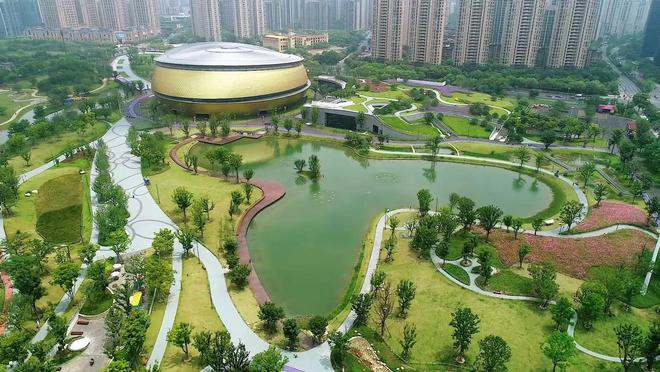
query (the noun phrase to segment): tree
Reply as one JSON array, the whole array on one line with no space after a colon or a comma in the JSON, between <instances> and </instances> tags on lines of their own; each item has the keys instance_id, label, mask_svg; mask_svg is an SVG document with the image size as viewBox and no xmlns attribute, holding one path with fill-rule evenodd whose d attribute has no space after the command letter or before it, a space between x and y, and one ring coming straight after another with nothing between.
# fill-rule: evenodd
<instances>
[{"instance_id":1,"label":"tree","mask_svg":"<svg viewBox=\"0 0 660 372\"><path fill-rule=\"evenodd\" d=\"M351 300L351 309L355 312L356 316L355 321L355 325L367 325L368 318L373 301L373 296L368 293L362 293L353 296Z\"/></svg>"},{"instance_id":2,"label":"tree","mask_svg":"<svg viewBox=\"0 0 660 372\"><path fill-rule=\"evenodd\" d=\"M326 331L328 324L328 322L326 318L322 316L314 316L309 320L308 324L308 328L314 337L316 342L321 342L322 338Z\"/></svg>"},{"instance_id":3,"label":"tree","mask_svg":"<svg viewBox=\"0 0 660 372\"><path fill-rule=\"evenodd\" d=\"M612 130L608 143L608 148L612 149L611 150L610 153L614 153L615 147L619 146L623 138L624 134L623 130L619 128Z\"/></svg>"},{"instance_id":4,"label":"tree","mask_svg":"<svg viewBox=\"0 0 660 372\"><path fill-rule=\"evenodd\" d=\"M545 160L545 156L541 153L537 153L535 156L535 161L536 171L539 172L541 166L544 164Z\"/></svg>"},{"instance_id":5,"label":"tree","mask_svg":"<svg viewBox=\"0 0 660 372\"><path fill-rule=\"evenodd\" d=\"M386 281L381 289L377 292L376 297L377 300L376 305L376 313L378 317L379 334L382 338L384 336L385 326L387 320L391 314L394 308L393 298L393 294L390 282Z\"/></svg>"},{"instance_id":6,"label":"tree","mask_svg":"<svg viewBox=\"0 0 660 372\"><path fill-rule=\"evenodd\" d=\"M660 354L660 321L656 320L652 324L642 346L642 353L644 357L647 370L651 371L658 355Z\"/></svg>"},{"instance_id":7,"label":"tree","mask_svg":"<svg viewBox=\"0 0 660 372\"><path fill-rule=\"evenodd\" d=\"M491 230L496 226L500 219L503 213L501 209L494 205L487 205L477 209L476 213L479 219L479 223L486 232L486 241L488 241Z\"/></svg>"},{"instance_id":8,"label":"tree","mask_svg":"<svg viewBox=\"0 0 660 372\"><path fill-rule=\"evenodd\" d=\"M287 132L287 137L290 133L290 130L293 129L293 121L290 117L286 117L284 120L284 124L283 125L285 129Z\"/></svg>"},{"instance_id":9,"label":"tree","mask_svg":"<svg viewBox=\"0 0 660 372\"><path fill-rule=\"evenodd\" d=\"M277 322L284 318L284 311L282 307L276 305L269 301L259 306L258 316L260 320L264 322L264 328L270 333L274 333L277 329Z\"/></svg>"},{"instance_id":10,"label":"tree","mask_svg":"<svg viewBox=\"0 0 660 372\"><path fill-rule=\"evenodd\" d=\"M187 227L183 227L174 234L184 250L184 255L187 256L189 255L189 251L193 248L193 243L195 240L195 232Z\"/></svg>"},{"instance_id":11,"label":"tree","mask_svg":"<svg viewBox=\"0 0 660 372\"><path fill-rule=\"evenodd\" d=\"M328 342L332 348L331 353L331 361L333 364L333 366L343 366L348 344L349 336L346 334L336 331L328 337Z\"/></svg>"},{"instance_id":12,"label":"tree","mask_svg":"<svg viewBox=\"0 0 660 372\"><path fill-rule=\"evenodd\" d=\"M651 223L650 222L654 215L660 215L660 199L657 199L659 198L655 196L651 198L651 200L646 204L647 218L647 223Z\"/></svg>"},{"instance_id":13,"label":"tree","mask_svg":"<svg viewBox=\"0 0 660 372\"><path fill-rule=\"evenodd\" d=\"M541 263L532 263L528 270L532 278L532 287L535 294L543 300L542 306L546 306L547 304L558 292L559 287L555 281L556 279L556 272L552 264L545 262Z\"/></svg>"},{"instance_id":14,"label":"tree","mask_svg":"<svg viewBox=\"0 0 660 372\"><path fill-rule=\"evenodd\" d=\"M249 183L250 181L254 176L254 170L251 168L246 168L248 169L244 169L242 173L245 180Z\"/></svg>"},{"instance_id":15,"label":"tree","mask_svg":"<svg viewBox=\"0 0 660 372\"><path fill-rule=\"evenodd\" d=\"M445 242L444 240L439 242L436 246L434 250L434 252L437 256L443 260L443 265L445 264L446 258L449 253L450 244L446 241Z\"/></svg>"},{"instance_id":16,"label":"tree","mask_svg":"<svg viewBox=\"0 0 660 372\"><path fill-rule=\"evenodd\" d=\"M523 260L524 262L525 257L531 253L531 248L528 244L523 242L519 247L518 250L519 268L522 268Z\"/></svg>"},{"instance_id":17,"label":"tree","mask_svg":"<svg viewBox=\"0 0 660 372\"><path fill-rule=\"evenodd\" d=\"M251 272L251 268L247 265L240 264L230 270L229 276L231 283L236 287L241 290L245 288L248 283L248 279Z\"/></svg>"},{"instance_id":18,"label":"tree","mask_svg":"<svg viewBox=\"0 0 660 372\"><path fill-rule=\"evenodd\" d=\"M199 202L202 209L206 214L206 218L209 222L210 220L210 213L215 207L215 203L210 200L208 196L204 195L199 198Z\"/></svg>"},{"instance_id":19,"label":"tree","mask_svg":"<svg viewBox=\"0 0 660 372\"><path fill-rule=\"evenodd\" d=\"M487 285L489 280L492 275L492 254L490 250L484 249L479 253L478 257L480 264L479 268L479 272L480 276L484 279L484 285Z\"/></svg>"},{"instance_id":20,"label":"tree","mask_svg":"<svg viewBox=\"0 0 660 372\"><path fill-rule=\"evenodd\" d=\"M637 326L633 324L621 324L615 327L614 331L617 337L617 343L619 354L619 359L620 359L625 372L629 371L635 362L635 359L639 356L644 341L641 329Z\"/></svg>"},{"instance_id":21,"label":"tree","mask_svg":"<svg viewBox=\"0 0 660 372\"><path fill-rule=\"evenodd\" d=\"M319 159L316 155L311 155L308 160L309 174L310 178L315 181L319 179L321 176L320 160Z\"/></svg>"},{"instance_id":22,"label":"tree","mask_svg":"<svg viewBox=\"0 0 660 372\"><path fill-rule=\"evenodd\" d=\"M522 219L518 218L515 218L512 223L512 228L514 232L514 239L518 239L517 238L518 233L522 230L523 224L523 223Z\"/></svg>"},{"instance_id":23,"label":"tree","mask_svg":"<svg viewBox=\"0 0 660 372\"><path fill-rule=\"evenodd\" d=\"M632 183L630 187L630 191L633 197L632 199L632 203L634 203L636 199L636 198L641 197L647 188L645 184L639 180L635 179Z\"/></svg>"},{"instance_id":24,"label":"tree","mask_svg":"<svg viewBox=\"0 0 660 372\"><path fill-rule=\"evenodd\" d=\"M546 130L548 131L544 131L541 135L541 141L544 145L546 151L556 140L556 136L553 130Z\"/></svg>"},{"instance_id":25,"label":"tree","mask_svg":"<svg viewBox=\"0 0 660 372\"><path fill-rule=\"evenodd\" d=\"M182 210L184 222L186 221L186 210L192 205L193 201L193 194L184 187L180 186L175 188L172 194L172 201L176 204L178 209Z\"/></svg>"},{"instance_id":26,"label":"tree","mask_svg":"<svg viewBox=\"0 0 660 372\"><path fill-rule=\"evenodd\" d=\"M455 231L459 224L458 218L447 208L442 208L440 213L435 216L435 221L437 225L438 230L442 236L442 240L448 243L452 235Z\"/></svg>"},{"instance_id":27,"label":"tree","mask_svg":"<svg viewBox=\"0 0 660 372\"><path fill-rule=\"evenodd\" d=\"M427 126L428 125L432 125L435 118L435 115L431 112L427 112L425 113L424 114L424 120Z\"/></svg>"},{"instance_id":28,"label":"tree","mask_svg":"<svg viewBox=\"0 0 660 372\"><path fill-rule=\"evenodd\" d=\"M569 231L575 221L580 217L582 209L582 204L574 200L570 200L564 204L560 211L560 219L563 224L567 225L566 231Z\"/></svg>"},{"instance_id":29,"label":"tree","mask_svg":"<svg viewBox=\"0 0 660 372\"><path fill-rule=\"evenodd\" d=\"M297 172L299 173L303 172L304 168L305 168L306 162L304 159L298 159L294 161L294 166Z\"/></svg>"},{"instance_id":30,"label":"tree","mask_svg":"<svg viewBox=\"0 0 660 372\"><path fill-rule=\"evenodd\" d=\"M541 218L534 218L536 219L532 220L532 227L534 231L534 235L537 235L537 231L541 230L542 227L544 222L543 221Z\"/></svg>"},{"instance_id":31,"label":"tree","mask_svg":"<svg viewBox=\"0 0 660 372\"><path fill-rule=\"evenodd\" d=\"M393 261L393 254L394 250L396 247L396 238L392 236L390 236L390 238L385 241L384 248L387 253L386 255L385 262L389 262Z\"/></svg>"},{"instance_id":32,"label":"tree","mask_svg":"<svg viewBox=\"0 0 660 372\"><path fill-rule=\"evenodd\" d=\"M124 252L128 249L129 241L127 234L124 230L116 230L111 233L109 238L112 243L111 246L111 250L115 253L116 257L116 262L122 262L121 255Z\"/></svg>"},{"instance_id":33,"label":"tree","mask_svg":"<svg viewBox=\"0 0 660 372\"><path fill-rule=\"evenodd\" d=\"M399 342L402 348L401 358L405 361L408 361L410 358L412 353L412 349L416 343L416 337L417 335L416 330L416 326L413 324L405 324L403 332L403 338Z\"/></svg>"},{"instance_id":34,"label":"tree","mask_svg":"<svg viewBox=\"0 0 660 372\"><path fill-rule=\"evenodd\" d=\"M456 309L456 311L452 313L452 319L449 324L454 328L452 335L454 348L457 350L457 362L461 364L465 362L464 356L470 345L473 335L479 331L479 326L480 320L478 316L472 312L470 308L465 307Z\"/></svg>"},{"instance_id":35,"label":"tree","mask_svg":"<svg viewBox=\"0 0 660 372\"><path fill-rule=\"evenodd\" d=\"M282 371L285 365L288 361L287 357L282 356L278 349L274 346L270 346L269 349L263 352L255 354L250 365L249 372L278 372Z\"/></svg>"},{"instance_id":36,"label":"tree","mask_svg":"<svg viewBox=\"0 0 660 372\"><path fill-rule=\"evenodd\" d=\"M419 212L421 216L425 216L428 212L430 209L430 205L433 200L429 190L427 189L422 189L418 191L417 195L419 206Z\"/></svg>"},{"instance_id":37,"label":"tree","mask_svg":"<svg viewBox=\"0 0 660 372\"><path fill-rule=\"evenodd\" d=\"M514 157L518 159L519 161L519 165L522 169L523 164L527 162L530 158L531 157L530 152L530 150L525 146L519 146L521 147L517 147L514 151Z\"/></svg>"},{"instance_id":38,"label":"tree","mask_svg":"<svg viewBox=\"0 0 660 372\"><path fill-rule=\"evenodd\" d=\"M555 330L565 330L574 314L574 310L571 304L570 300L563 296L562 296L552 308L551 310L552 318L555 323Z\"/></svg>"},{"instance_id":39,"label":"tree","mask_svg":"<svg viewBox=\"0 0 660 372\"><path fill-rule=\"evenodd\" d=\"M242 160L242 155L234 153L231 153L228 158L227 162L230 166L235 172L236 179L236 183L239 183L239 170L242 165L243 159Z\"/></svg>"},{"instance_id":40,"label":"tree","mask_svg":"<svg viewBox=\"0 0 660 372\"><path fill-rule=\"evenodd\" d=\"M511 352L510 348L502 338L498 336L490 335L479 341L479 346L480 350L477 359L476 363L480 371L487 372L502 371L506 371L506 365L511 357Z\"/></svg>"},{"instance_id":41,"label":"tree","mask_svg":"<svg viewBox=\"0 0 660 372\"><path fill-rule=\"evenodd\" d=\"M52 277L51 284L60 286L69 297L72 301L74 294L75 289L74 285L80 273L80 266L74 263L66 263L58 266L52 273Z\"/></svg>"},{"instance_id":42,"label":"tree","mask_svg":"<svg viewBox=\"0 0 660 372\"><path fill-rule=\"evenodd\" d=\"M374 293L378 293L385 283L386 279L386 273L382 271L376 271L372 276L370 282L372 289Z\"/></svg>"},{"instance_id":43,"label":"tree","mask_svg":"<svg viewBox=\"0 0 660 372\"><path fill-rule=\"evenodd\" d=\"M26 150L22 152L21 152L20 156L25 162L27 167L28 166L30 165L31 155L32 155L31 152L32 151Z\"/></svg>"},{"instance_id":44,"label":"tree","mask_svg":"<svg viewBox=\"0 0 660 372\"><path fill-rule=\"evenodd\" d=\"M175 235L172 231L166 228L163 228L156 232L152 241L152 246L157 256L162 257L171 254L173 250Z\"/></svg>"},{"instance_id":45,"label":"tree","mask_svg":"<svg viewBox=\"0 0 660 372\"><path fill-rule=\"evenodd\" d=\"M437 135L426 141L428 142L426 143L427 147L431 150L432 156L432 160L436 160L435 159L440 148L440 145L442 141L442 137L439 135Z\"/></svg>"},{"instance_id":46,"label":"tree","mask_svg":"<svg viewBox=\"0 0 660 372\"><path fill-rule=\"evenodd\" d=\"M502 224L504 224L506 228L507 233L513 222L513 216L509 215L505 215L502 219Z\"/></svg>"},{"instance_id":47,"label":"tree","mask_svg":"<svg viewBox=\"0 0 660 372\"><path fill-rule=\"evenodd\" d=\"M237 346L228 348L227 365L227 369L230 371L248 371L250 366L249 353L246 349L245 345L241 341Z\"/></svg>"},{"instance_id":48,"label":"tree","mask_svg":"<svg viewBox=\"0 0 660 372\"><path fill-rule=\"evenodd\" d=\"M132 312L122 320L119 332L118 339L119 344L117 349L119 358L128 361L131 366L137 365L137 358L141 355L146 334L150 321L148 314L140 309Z\"/></svg>"},{"instance_id":49,"label":"tree","mask_svg":"<svg viewBox=\"0 0 660 372\"><path fill-rule=\"evenodd\" d=\"M550 359L553 365L552 372L556 371L556 367L559 365L562 370L568 363L569 359L576 354L576 349L574 339L564 332L556 331L550 335L545 343L540 346L545 356Z\"/></svg>"},{"instance_id":50,"label":"tree","mask_svg":"<svg viewBox=\"0 0 660 372\"><path fill-rule=\"evenodd\" d=\"M202 206L200 202L197 201L193 203L192 214L193 225L194 225L202 239L204 235L204 230L207 223L207 219Z\"/></svg>"},{"instance_id":51,"label":"tree","mask_svg":"<svg viewBox=\"0 0 660 372\"><path fill-rule=\"evenodd\" d=\"M419 257L430 255L430 250L435 246L438 240L438 235L437 228L432 217L426 216L421 219L416 229L413 237L409 244L412 249L417 252Z\"/></svg>"},{"instance_id":52,"label":"tree","mask_svg":"<svg viewBox=\"0 0 660 372\"><path fill-rule=\"evenodd\" d=\"M64 342L67 336L67 332L68 324L67 320L62 316L57 315L53 315L48 321L49 330L48 334L53 337L58 345L64 345Z\"/></svg>"},{"instance_id":53,"label":"tree","mask_svg":"<svg viewBox=\"0 0 660 372\"><path fill-rule=\"evenodd\" d=\"M193 326L185 322L181 322L174 325L172 329L167 332L167 341L171 343L176 346L180 347L185 354L187 360L189 357L189 346L191 343L191 335L192 337Z\"/></svg>"},{"instance_id":54,"label":"tree","mask_svg":"<svg viewBox=\"0 0 660 372\"><path fill-rule=\"evenodd\" d=\"M190 131L190 121L184 119L180 121L181 130L183 131L184 135L185 138L189 137Z\"/></svg>"},{"instance_id":55,"label":"tree","mask_svg":"<svg viewBox=\"0 0 660 372\"><path fill-rule=\"evenodd\" d=\"M174 271L171 264L167 262L167 261L156 256L151 256L145 259L144 272L146 283L148 288L155 291L154 295L156 299L162 301L166 300L169 294L171 286L174 280Z\"/></svg>"},{"instance_id":56,"label":"tree","mask_svg":"<svg viewBox=\"0 0 660 372\"><path fill-rule=\"evenodd\" d=\"M0 166L0 206L7 214L11 214L11 208L18 202L18 191L19 181L12 167L8 166Z\"/></svg>"},{"instance_id":57,"label":"tree","mask_svg":"<svg viewBox=\"0 0 660 372\"><path fill-rule=\"evenodd\" d=\"M246 201L249 205L251 198L254 186L250 183L247 183L247 182L243 184L243 188L245 196Z\"/></svg>"},{"instance_id":58,"label":"tree","mask_svg":"<svg viewBox=\"0 0 660 372\"><path fill-rule=\"evenodd\" d=\"M286 319L283 324L283 332L285 337L287 341L287 349L291 350L295 350L297 346L298 342L298 338L299 328L297 323L295 319Z\"/></svg>"},{"instance_id":59,"label":"tree","mask_svg":"<svg viewBox=\"0 0 660 372\"><path fill-rule=\"evenodd\" d=\"M578 310L579 318L584 328L588 330L592 328L593 321L599 318L603 315L605 308L606 288L600 282L587 281L581 285L577 292L577 301L579 302L580 306Z\"/></svg>"},{"instance_id":60,"label":"tree","mask_svg":"<svg viewBox=\"0 0 660 372\"><path fill-rule=\"evenodd\" d=\"M363 129L366 118L366 117L365 113L360 111L357 115L356 118L356 126L358 130L362 130Z\"/></svg>"},{"instance_id":61,"label":"tree","mask_svg":"<svg viewBox=\"0 0 660 372\"><path fill-rule=\"evenodd\" d=\"M397 287L397 292L399 307L399 317L403 318L405 319L412 302L415 297L416 293L416 288L415 284L411 281L407 280L401 280Z\"/></svg>"},{"instance_id":62,"label":"tree","mask_svg":"<svg viewBox=\"0 0 660 372\"><path fill-rule=\"evenodd\" d=\"M596 171L596 167L594 163L590 162L587 162L579 168L578 172L580 178L583 182L583 187L586 187L589 181L592 177L594 172Z\"/></svg>"},{"instance_id":63,"label":"tree","mask_svg":"<svg viewBox=\"0 0 660 372\"><path fill-rule=\"evenodd\" d=\"M395 216L389 218L388 223L391 230L391 233L390 238L394 237L395 231L398 226L399 226L400 220Z\"/></svg>"},{"instance_id":64,"label":"tree","mask_svg":"<svg viewBox=\"0 0 660 372\"><path fill-rule=\"evenodd\" d=\"M85 264L89 265L92 263L97 250L98 250L99 246L95 244L91 243L87 243L83 245L82 246L80 250L80 255L81 261Z\"/></svg>"},{"instance_id":65,"label":"tree","mask_svg":"<svg viewBox=\"0 0 660 372\"><path fill-rule=\"evenodd\" d=\"M462 225L464 230L470 230L470 229L477 217L476 212L474 208L475 204L470 198L462 197L457 204L458 212L457 216Z\"/></svg>"}]
</instances>

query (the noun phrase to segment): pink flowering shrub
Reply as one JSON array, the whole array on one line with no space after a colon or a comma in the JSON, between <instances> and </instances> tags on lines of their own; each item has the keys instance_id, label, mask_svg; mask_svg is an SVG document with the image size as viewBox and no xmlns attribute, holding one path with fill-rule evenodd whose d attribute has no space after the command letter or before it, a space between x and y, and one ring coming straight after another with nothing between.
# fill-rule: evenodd
<instances>
[{"instance_id":1,"label":"pink flowering shrub","mask_svg":"<svg viewBox=\"0 0 660 372\"><path fill-rule=\"evenodd\" d=\"M598 265L609 265L616 266L621 264L630 265L634 263L636 254L645 247L652 250L656 242L651 237L637 230L622 230L609 234L596 237L579 239L571 238L559 238L535 236L530 234L521 234L516 241L513 234L498 230L491 233L490 241L497 249L502 262L510 266L518 263L518 249L521 243L525 242L532 247L531 253L525 258L529 262L549 262L555 265L557 270L574 277L582 279L586 277L587 272L590 267Z\"/></svg>"},{"instance_id":2,"label":"pink flowering shrub","mask_svg":"<svg viewBox=\"0 0 660 372\"><path fill-rule=\"evenodd\" d=\"M592 231L617 224L627 224L641 226L647 226L647 216L645 212L636 206L622 202L614 201L603 201L598 208L592 207L584 220L571 231L574 232L581 232Z\"/></svg>"}]
</instances>

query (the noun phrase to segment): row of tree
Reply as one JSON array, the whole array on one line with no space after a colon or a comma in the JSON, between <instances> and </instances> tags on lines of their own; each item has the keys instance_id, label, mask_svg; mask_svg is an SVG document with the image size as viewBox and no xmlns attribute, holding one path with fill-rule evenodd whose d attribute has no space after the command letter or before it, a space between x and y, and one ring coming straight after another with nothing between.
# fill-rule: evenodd
<instances>
[{"instance_id":1,"label":"row of tree","mask_svg":"<svg viewBox=\"0 0 660 372\"><path fill-rule=\"evenodd\" d=\"M92 188L96 195L96 200L99 204L95 216L95 220L98 230L98 243L106 246L110 245L117 256L117 260L120 260L120 253L124 252L128 246L128 237L124 229L127 223L129 215L128 208L128 199L122 187L113 183L112 177L110 173L110 165L107 146L101 139L97 143L97 151L95 160L95 164L98 174L93 183Z\"/></svg>"}]
</instances>

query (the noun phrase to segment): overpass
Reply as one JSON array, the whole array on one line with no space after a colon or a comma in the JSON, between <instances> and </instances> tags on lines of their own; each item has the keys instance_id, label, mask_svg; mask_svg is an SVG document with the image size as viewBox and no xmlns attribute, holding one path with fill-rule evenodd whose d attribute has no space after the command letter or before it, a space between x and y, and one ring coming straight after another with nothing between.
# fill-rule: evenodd
<instances>
[{"instance_id":1,"label":"overpass","mask_svg":"<svg viewBox=\"0 0 660 372\"><path fill-rule=\"evenodd\" d=\"M347 82L339 79L334 76L325 75L322 75L315 77L314 80L326 82L331 83L337 85L341 87L341 89L345 89L347 84Z\"/></svg>"}]
</instances>

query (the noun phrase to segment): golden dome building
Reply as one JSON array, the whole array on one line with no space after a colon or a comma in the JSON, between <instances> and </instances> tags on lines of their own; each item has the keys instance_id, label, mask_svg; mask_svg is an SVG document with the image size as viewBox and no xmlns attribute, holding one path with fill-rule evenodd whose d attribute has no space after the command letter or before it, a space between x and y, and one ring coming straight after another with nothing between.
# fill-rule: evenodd
<instances>
[{"instance_id":1,"label":"golden dome building","mask_svg":"<svg viewBox=\"0 0 660 372\"><path fill-rule=\"evenodd\" d=\"M302 100L310 84L302 58L294 55L284 54L258 46L244 44L223 42L211 42L190 44L172 49L155 59L152 81L152 92L175 111L194 115L203 114L225 113L245 115L250 114L258 114L296 104Z\"/></svg>"}]
</instances>

